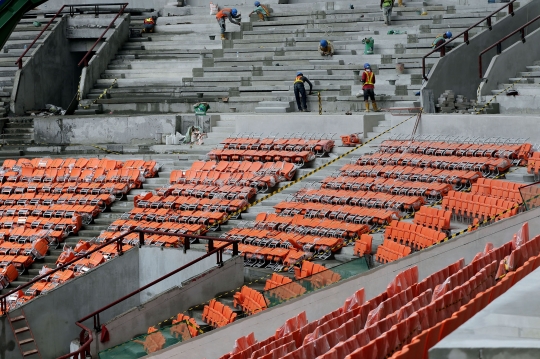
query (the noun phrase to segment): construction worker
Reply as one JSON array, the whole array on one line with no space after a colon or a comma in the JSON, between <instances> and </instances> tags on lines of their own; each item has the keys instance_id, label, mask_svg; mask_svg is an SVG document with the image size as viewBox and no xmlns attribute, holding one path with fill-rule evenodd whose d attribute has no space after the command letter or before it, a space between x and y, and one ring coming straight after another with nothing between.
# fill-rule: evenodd
<instances>
[{"instance_id":1,"label":"construction worker","mask_svg":"<svg viewBox=\"0 0 540 359\"><path fill-rule=\"evenodd\" d=\"M262 4L258 1L254 1L256 2L254 4L255 8L249 15L250 17L253 13L257 13L258 16L260 20L258 21L264 21L268 20L269 14L269 10L265 7L267 6L261 5Z\"/></svg>"},{"instance_id":2,"label":"construction worker","mask_svg":"<svg viewBox=\"0 0 540 359\"><path fill-rule=\"evenodd\" d=\"M312 93L312 83L304 76L302 72L297 72L296 78L294 82L294 92L297 104L298 110L301 112L311 112L307 108L306 100L307 102L306 91L303 83L308 83L310 87L309 94L310 96Z\"/></svg>"},{"instance_id":3,"label":"construction worker","mask_svg":"<svg viewBox=\"0 0 540 359\"><path fill-rule=\"evenodd\" d=\"M438 47L446 43L446 39L448 39L452 38L452 33L449 31L445 32L447 33L437 35L437 36L433 42L432 43L432 48L436 49ZM435 51L440 52L441 52L442 48Z\"/></svg>"},{"instance_id":4,"label":"construction worker","mask_svg":"<svg viewBox=\"0 0 540 359\"><path fill-rule=\"evenodd\" d=\"M369 112L369 99L371 99L374 111L376 112L380 111L377 106L375 99L374 87L375 83L375 75L371 70L370 63L364 63L364 71L362 75L361 82L363 83L363 87L362 87L365 105L365 112ZM359 97L360 93L356 95Z\"/></svg>"},{"instance_id":5,"label":"construction worker","mask_svg":"<svg viewBox=\"0 0 540 359\"><path fill-rule=\"evenodd\" d=\"M144 33L153 33L157 20L157 16L151 16L153 17L146 18L144 19L143 28L141 32Z\"/></svg>"},{"instance_id":6,"label":"construction worker","mask_svg":"<svg viewBox=\"0 0 540 359\"><path fill-rule=\"evenodd\" d=\"M322 57L323 56L333 56L334 54L334 50L333 46L331 42L323 39L320 42L318 50Z\"/></svg>"},{"instance_id":7,"label":"construction worker","mask_svg":"<svg viewBox=\"0 0 540 359\"><path fill-rule=\"evenodd\" d=\"M380 0L380 8L383 10L384 22L387 26L391 24L390 19L392 11L393 5L393 0Z\"/></svg>"},{"instance_id":8,"label":"construction worker","mask_svg":"<svg viewBox=\"0 0 540 359\"><path fill-rule=\"evenodd\" d=\"M226 39L225 33L226 29L226 18L228 18L230 22L234 24L239 25L241 24L240 18L241 16L235 8L231 9L232 8L225 8L221 10L216 14L216 19L221 29L221 39L224 40Z\"/></svg>"}]
</instances>

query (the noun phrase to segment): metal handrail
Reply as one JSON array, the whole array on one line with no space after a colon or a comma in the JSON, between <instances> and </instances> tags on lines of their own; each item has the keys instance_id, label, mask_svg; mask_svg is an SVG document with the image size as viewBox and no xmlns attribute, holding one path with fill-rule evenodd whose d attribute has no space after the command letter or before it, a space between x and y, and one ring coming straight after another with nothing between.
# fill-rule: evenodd
<instances>
[{"instance_id":1,"label":"metal handrail","mask_svg":"<svg viewBox=\"0 0 540 359\"><path fill-rule=\"evenodd\" d=\"M502 52L502 43L509 38L519 32L521 33L521 40L524 44L526 40L525 37L525 28L540 19L540 15L539 15L519 28L514 31L484 50L479 54L479 77L483 79L482 68L482 55L495 47L497 48L497 55L500 55Z\"/></svg>"},{"instance_id":2,"label":"metal handrail","mask_svg":"<svg viewBox=\"0 0 540 359\"><path fill-rule=\"evenodd\" d=\"M172 233L165 233L156 231L142 230L131 230L108 242L116 241L121 244L119 240L131 233L135 232L139 233L139 248L144 241L144 233L176 236L180 236L184 237L184 252L189 248L189 238L207 239L209 241L208 246L208 252L202 256L151 282L105 306L78 320L75 324L82 329L79 338L81 345L78 350L57 358L58 359L66 359L70 358L77 359L84 359L89 352L89 347L93 340L92 331L81 323L91 318L94 318L94 330L101 331L99 314L106 310L156 284L185 269L202 260L216 253L217 257L217 263L220 267L223 262L222 256L225 248L231 245L233 246L233 256L238 255L238 243L241 241L219 238ZM227 242L225 244L214 248L213 241ZM85 334L88 335L85 340Z\"/></svg>"},{"instance_id":3,"label":"metal handrail","mask_svg":"<svg viewBox=\"0 0 540 359\"><path fill-rule=\"evenodd\" d=\"M445 44L440 45L427 54L422 58L422 76L424 80L428 80L426 73L426 58L432 54L440 50L440 56L443 57L445 56L445 46L449 43L462 36L464 37L464 41L468 46L469 42L469 31L485 21L486 21L490 31L492 28L491 17L504 9L508 6L508 13L512 16L514 16L514 10L513 3L518 0L511 0L511 1L482 19L459 34L453 37L444 43Z\"/></svg>"},{"instance_id":4,"label":"metal handrail","mask_svg":"<svg viewBox=\"0 0 540 359\"><path fill-rule=\"evenodd\" d=\"M119 11L101 35L92 46L84 56L83 58L78 64L79 68L84 62L84 67L88 67L89 56L91 56L91 53L104 36L108 31L114 24L118 17L122 15L125 9L128 5L128 3L127 3L120 4L121 7ZM114 4L117 5L119 4Z\"/></svg>"},{"instance_id":5,"label":"metal handrail","mask_svg":"<svg viewBox=\"0 0 540 359\"><path fill-rule=\"evenodd\" d=\"M127 3L106 3L104 4L73 4L63 5L56 13L40 32L29 46L25 50L19 58L15 62L19 69L22 69L23 58L32 47L42 35L49 27L59 15L63 12L65 8L69 8L68 14L73 17L77 9L83 7L94 7L95 14L98 15L99 13L99 6L114 6L119 5L123 6L120 12L123 12L127 5ZM110 24L106 31L110 28L111 24ZM119 13L115 19L119 16ZM104 34L102 34L101 39Z\"/></svg>"}]
</instances>

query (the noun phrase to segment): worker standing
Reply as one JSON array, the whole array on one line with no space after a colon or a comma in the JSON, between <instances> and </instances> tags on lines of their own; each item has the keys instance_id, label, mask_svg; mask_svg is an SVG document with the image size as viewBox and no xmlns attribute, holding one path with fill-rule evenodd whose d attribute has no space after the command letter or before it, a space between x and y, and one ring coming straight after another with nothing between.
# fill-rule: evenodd
<instances>
[{"instance_id":1,"label":"worker standing","mask_svg":"<svg viewBox=\"0 0 540 359\"><path fill-rule=\"evenodd\" d=\"M250 17L253 13L257 13L258 16L260 20L258 21L264 21L268 20L269 14L269 10L263 5L258 1L257 2L256 0L254 4L255 8L249 15Z\"/></svg>"},{"instance_id":2,"label":"worker standing","mask_svg":"<svg viewBox=\"0 0 540 359\"><path fill-rule=\"evenodd\" d=\"M392 11L393 5L393 0L380 0L380 8L383 10L384 22L387 26L391 24L390 19Z\"/></svg>"},{"instance_id":3,"label":"worker standing","mask_svg":"<svg viewBox=\"0 0 540 359\"><path fill-rule=\"evenodd\" d=\"M303 83L308 83L310 87L309 94L312 95L312 83L304 76L302 72L297 72L296 78L294 82L294 92L298 109L301 112L310 112L307 108L307 103L306 91Z\"/></svg>"},{"instance_id":4,"label":"worker standing","mask_svg":"<svg viewBox=\"0 0 540 359\"><path fill-rule=\"evenodd\" d=\"M375 76L372 71L369 63L364 63L364 71L362 75L361 82L363 83L363 87L362 87L365 105L365 112L369 112L369 100L370 98L373 106L373 110L376 112L380 111L377 106L375 99L374 87L375 83ZM356 95L360 98L360 93Z\"/></svg>"},{"instance_id":5,"label":"worker standing","mask_svg":"<svg viewBox=\"0 0 540 359\"><path fill-rule=\"evenodd\" d=\"M225 8L221 10L216 14L216 19L221 29L221 39L224 40L226 39L225 33L226 29L226 18L228 18L230 22L234 24L239 25L242 23L239 19L241 15L238 13L237 9L233 8L233 9L229 8Z\"/></svg>"},{"instance_id":6,"label":"worker standing","mask_svg":"<svg viewBox=\"0 0 540 359\"><path fill-rule=\"evenodd\" d=\"M146 18L144 19L142 33L153 33L157 20L157 16L151 16L153 17Z\"/></svg>"},{"instance_id":7,"label":"worker standing","mask_svg":"<svg viewBox=\"0 0 540 359\"><path fill-rule=\"evenodd\" d=\"M324 39L320 41L320 42L318 50L321 56L333 56L334 54L334 50L333 45L331 42Z\"/></svg>"}]
</instances>

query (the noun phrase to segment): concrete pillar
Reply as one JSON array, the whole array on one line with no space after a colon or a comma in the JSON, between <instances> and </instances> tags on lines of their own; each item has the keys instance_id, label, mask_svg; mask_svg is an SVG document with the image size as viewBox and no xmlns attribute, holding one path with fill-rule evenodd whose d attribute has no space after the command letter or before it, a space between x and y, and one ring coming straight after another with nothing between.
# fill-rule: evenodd
<instances>
[{"instance_id":1,"label":"concrete pillar","mask_svg":"<svg viewBox=\"0 0 540 359\"><path fill-rule=\"evenodd\" d=\"M340 89L339 96L351 96L352 90L350 85L340 85Z\"/></svg>"},{"instance_id":2,"label":"concrete pillar","mask_svg":"<svg viewBox=\"0 0 540 359\"><path fill-rule=\"evenodd\" d=\"M252 76L263 76L263 72L262 67L253 67L252 74Z\"/></svg>"},{"instance_id":3,"label":"concrete pillar","mask_svg":"<svg viewBox=\"0 0 540 359\"><path fill-rule=\"evenodd\" d=\"M393 63L392 56L391 54L382 54L381 57L381 64L391 64Z\"/></svg>"},{"instance_id":4,"label":"concrete pillar","mask_svg":"<svg viewBox=\"0 0 540 359\"><path fill-rule=\"evenodd\" d=\"M202 64L203 68L206 67L214 67L214 59L212 58L206 58L202 59Z\"/></svg>"},{"instance_id":5,"label":"concrete pillar","mask_svg":"<svg viewBox=\"0 0 540 359\"><path fill-rule=\"evenodd\" d=\"M433 95L433 91L430 89L423 88L422 90L421 88L421 97L420 95L421 104L424 113L435 113L435 101Z\"/></svg>"},{"instance_id":6,"label":"concrete pillar","mask_svg":"<svg viewBox=\"0 0 540 359\"><path fill-rule=\"evenodd\" d=\"M395 51L394 49L395 54L404 54L405 52L405 46L402 44L395 44L394 47Z\"/></svg>"},{"instance_id":7,"label":"concrete pillar","mask_svg":"<svg viewBox=\"0 0 540 359\"><path fill-rule=\"evenodd\" d=\"M418 36L415 34L408 34L407 37L407 43L418 43Z\"/></svg>"}]
</instances>

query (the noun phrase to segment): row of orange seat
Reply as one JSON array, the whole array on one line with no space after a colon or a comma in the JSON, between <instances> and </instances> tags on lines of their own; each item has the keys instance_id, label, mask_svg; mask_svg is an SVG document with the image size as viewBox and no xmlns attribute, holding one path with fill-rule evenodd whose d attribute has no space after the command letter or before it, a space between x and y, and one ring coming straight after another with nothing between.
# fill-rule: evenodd
<instances>
[{"instance_id":1,"label":"row of orange seat","mask_svg":"<svg viewBox=\"0 0 540 359\"><path fill-rule=\"evenodd\" d=\"M425 226L440 231L446 231L450 230L450 225L452 213L450 211L440 210L436 208L432 207L422 206L419 211L414 214L413 224Z\"/></svg>"},{"instance_id":2,"label":"row of orange seat","mask_svg":"<svg viewBox=\"0 0 540 359\"><path fill-rule=\"evenodd\" d=\"M482 178L477 181L471 188L471 193L475 194L479 194L488 196L500 198L512 201L518 203L522 201L521 195L518 189L524 186L520 183Z\"/></svg>"},{"instance_id":3,"label":"row of orange seat","mask_svg":"<svg viewBox=\"0 0 540 359\"><path fill-rule=\"evenodd\" d=\"M375 257L376 260L381 263L386 263L391 262L404 257L411 253L411 247L397 243L393 241L388 239L384 239L383 243L378 246Z\"/></svg>"},{"instance_id":4,"label":"row of orange seat","mask_svg":"<svg viewBox=\"0 0 540 359\"><path fill-rule=\"evenodd\" d=\"M281 358L292 359L301 358L346 359L381 359L390 357L401 358L426 358L428 349L520 279L540 265L540 236L528 240L528 226L524 227L513 240L496 249L489 245L467 266L462 259L418 282L418 267L412 267L397 275L384 292L365 303L363 288L346 300L343 306L315 321L308 323L303 312L287 321L273 336L258 343L254 338L239 338L237 349L220 359L248 359L256 352L258 357L265 358L272 352L279 352ZM422 348L415 355L402 356L410 350L407 346L411 341ZM498 273L499 263L510 271L501 277ZM420 345L414 342L423 336L431 337L430 341L422 341ZM502 263L513 263L506 268Z\"/></svg>"},{"instance_id":5,"label":"row of orange seat","mask_svg":"<svg viewBox=\"0 0 540 359\"><path fill-rule=\"evenodd\" d=\"M445 210L450 211L457 217L472 219L477 218L481 220L491 218L498 214L497 220L510 217L518 213L519 209L516 202L503 199L470 193L453 191L450 191L446 197L442 200L442 206Z\"/></svg>"},{"instance_id":6,"label":"row of orange seat","mask_svg":"<svg viewBox=\"0 0 540 359\"><path fill-rule=\"evenodd\" d=\"M308 151L287 151L265 150L249 150L227 149L214 149L208 153L208 157L212 160L225 161L240 161L263 162L278 162L282 161L302 166L306 163L315 159L315 153Z\"/></svg>"},{"instance_id":7,"label":"row of orange seat","mask_svg":"<svg viewBox=\"0 0 540 359\"><path fill-rule=\"evenodd\" d=\"M445 233L426 227L400 221L394 221L385 229L384 238L410 246L415 249L423 249L440 242L448 236Z\"/></svg>"},{"instance_id":8,"label":"row of orange seat","mask_svg":"<svg viewBox=\"0 0 540 359\"><path fill-rule=\"evenodd\" d=\"M145 177L154 177L157 173L159 166L155 161L133 160L129 160L124 162L105 158L100 159L96 158L82 158L65 158L67 159L58 158L54 159L50 158L35 158L31 160L26 158L21 158L17 160L9 159L5 160L1 168L4 171L8 171L21 172L24 168L25 172L29 169L55 169L59 170L66 169L70 171L73 169L93 169L95 170L102 169L106 172L122 168L125 169L136 169L142 172Z\"/></svg>"},{"instance_id":9,"label":"row of orange seat","mask_svg":"<svg viewBox=\"0 0 540 359\"><path fill-rule=\"evenodd\" d=\"M218 301L214 299L212 299L207 306L206 304L203 309L202 320L206 322L212 326L217 328L222 327L235 321L237 315L229 306L225 305Z\"/></svg>"},{"instance_id":10,"label":"row of orange seat","mask_svg":"<svg viewBox=\"0 0 540 359\"><path fill-rule=\"evenodd\" d=\"M513 159L526 160L530 157L532 149L532 145L528 143L517 144L497 143L476 143L477 139L472 143L469 142L463 143L461 138L456 141L432 141L390 140L383 141L380 147L382 152L395 153L412 153L441 156L451 156L455 155L459 156L478 157L495 157Z\"/></svg>"},{"instance_id":11,"label":"row of orange seat","mask_svg":"<svg viewBox=\"0 0 540 359\"><path fill-rule=\"evenodd\" d=\"M358 206L372 208L392 208L397 209L403 212L410 212L419 210L425 202L424 198L419 196L395 195L377 192L346 190L324 189L310 189L304 188L293 194L293 201L308 203L306 202L330 204L346 204L354 206Z\"/></svg>"},{"instance_id":12,"label":"row of orange seat","mask_svg":"<svg viewBox=\"0 0 540 359\"><path fill-rule=\"evenodd\" d=\"M247 137L240 135L237 137L229 137L220 142L225 149L255 150L300 151L310 151L319 156L322 156L330 152L334 146L334 141L331 139L324 139L324 135L320 138L302 138L302 136L294 136L286 138L268 137L264 138L252 137Z\"/></svg>"}]
</instances>

